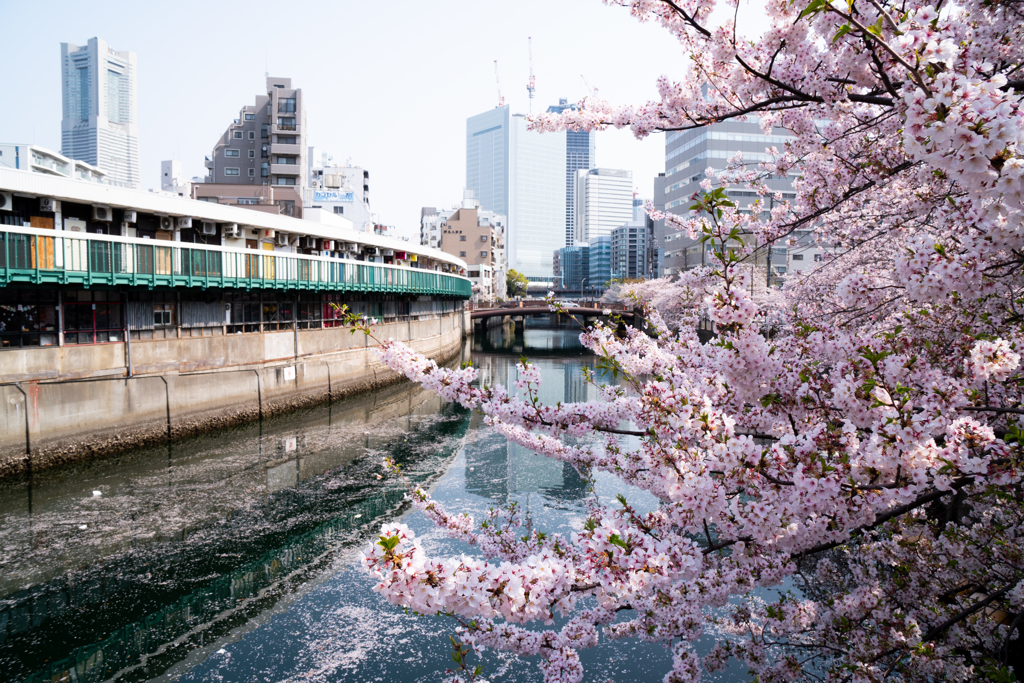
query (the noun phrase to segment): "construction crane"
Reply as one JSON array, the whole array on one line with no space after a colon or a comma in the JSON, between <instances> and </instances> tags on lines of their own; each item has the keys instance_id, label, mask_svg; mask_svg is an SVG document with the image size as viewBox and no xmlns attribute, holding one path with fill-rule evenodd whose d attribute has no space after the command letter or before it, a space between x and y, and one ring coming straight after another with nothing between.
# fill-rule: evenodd
<instances>
[{"instance_id":1,"label":"construction crane","mask_svg":"<svg viewBox=\"0 0 1024 683\"><path fill-rule=\"evenodd\" d=\"M529 95L529 112L532 116L532 103L534 98L535 88L535 79L533 67L532 52L532 37L528 37L529 63L529 79L527 87Z\"/></svg>"},{"instance_id":2,"label":"construction crane","mask_svg":"<svg viewBox=\"0 0 1024 683\"><path fill-rule=\"evenodd\" d=\"M497 85L498 97L498 107L504 106L504 98L502 97L500 85L500 79L498 71L498 64L497 60L494 60L495 76Z\"/></svg>"}]
</instances>

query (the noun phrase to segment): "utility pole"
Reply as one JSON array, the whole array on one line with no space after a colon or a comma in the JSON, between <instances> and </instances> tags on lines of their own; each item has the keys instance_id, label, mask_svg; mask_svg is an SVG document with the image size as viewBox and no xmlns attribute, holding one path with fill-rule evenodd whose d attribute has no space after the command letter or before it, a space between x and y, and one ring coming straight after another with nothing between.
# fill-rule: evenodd
<instances>
[{"instance_id":1,"label":"utility pole","mask_svg":"<svg viewBox=\"0 0 1024 683\"><path fill-rule=\"evenodd\" d=\"M500 85L500 79L498 71L498 64L497 60L494 60L494 65L498 96L498 107L504 106L504 98L502 97Z\"/></svg>"},{"instance_id":2,"label":"utility pole","mask_svg":"<svg viewBox=\"0 0 1024 683\"><path fill-rule=\"evenodd\" d=\"M530 73L527 88L529 96L529 112L532 116L532 103L534 98L535 88L535 79L533 67L532 52L532 37L528 37L529 63Z\"/></svg>"}]
</instances>

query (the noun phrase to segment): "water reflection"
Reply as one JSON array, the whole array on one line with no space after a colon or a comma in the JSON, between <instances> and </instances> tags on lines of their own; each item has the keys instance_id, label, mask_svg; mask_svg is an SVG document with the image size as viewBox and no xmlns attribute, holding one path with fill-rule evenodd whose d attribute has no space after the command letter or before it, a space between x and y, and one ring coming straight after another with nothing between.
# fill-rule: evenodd
<instances>
[{"instance_id":1,"label":"water reflection","mask_svg":"<svg viewBox=\"0 0 1024 683\"><path fill-rule=\"evenodd\" d=\"M380 468L379 452L389 452L412 468L431 460L425 475L438 474L437 460L451 456L466 426L466 412L443 406L439 398L406 383L365 396L175 444L45 473L0 485L0 666L7 680L17 680L67 656L89 660L90 648L99 640L115 638L120 649L152 652L213 615L251 597L340 540L354 541L401 507L401 493L392 487L386 491L373 474ZM144 622L167 618L167 613L190 613L176 628L147 629ZM356 508L366 508L358 522L352 523Z\"/></svg>"},{"instance_id":2,"label":"water reflection","mask_svg":"<svg viewBox=\"0 0 1024 683\"><path fill-rule=\"evenodd\" d=\"M434 681L449 665L451 620L405 614L372 592L369 578L355 567L356 554L386 520L401 514L435 556L475 552L448 538L420 514L406 511L398 488L376 479L384 454L398 459L410 477L427 485L444 506L482 518L489 507L515 502L540 529L564 533L582 528L589 495L608 501L622 491L642 510L654 501L605 474L586 482L573 468L508 444L484 425L481 417L442 403L414 387L404 384L367 396L178 444L0 485L0 631L0 668L6 680L347 681ZM524 334L501 337L500 329L474 340L471 354L484 382L511 385L516 379L515 360L522 351L542 367L544 402L577 401L595 397L581 370L595 361L579 344L577 330L543 330L527 327ZM590 680L642 681L660 679L669 666L670 654L659 646L618 640L582 654ZM540 681L538 668L490 651L482 659L490 681Z\"/></svg>"}]
</instances>

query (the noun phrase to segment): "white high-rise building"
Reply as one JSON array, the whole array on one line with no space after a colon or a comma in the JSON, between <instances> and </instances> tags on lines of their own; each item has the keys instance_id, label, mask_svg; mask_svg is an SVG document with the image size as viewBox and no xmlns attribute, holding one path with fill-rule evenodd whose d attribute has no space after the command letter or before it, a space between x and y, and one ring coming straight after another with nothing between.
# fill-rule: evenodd
<instances>
[{"instance_id":1,"label":"white high-rise building","mask_svg":"<svg viewBox=\"0 0 1024 683\"><path fill-rule=\"evenodd\" d=\"M577 173L575 198L576 204L575 239L576 243L590 243L598 237L611 235L612 230L633 220L633 187L631 171L612 169L596 168L587 170L580 169Z\"/></svg>"},{"instance_id":2,"label":"white high-rise building","mask_svg":"<svg viewBox=\"0 0 1024 683\"><path fill-rule=\"evenodd\" d=\"M507 216L508 221L506 242L508 266L526 275L531 281L548 285L552 280L552 253L565 244L566 207L565 188L566 158L566 132L542 133L530 131L524 115L511 115L508 106L503 106L467 119L467 189L472 190L482 209Z\"/></svg>"},{"instance_id":3,"label":"white high-rise building","mask_svg":"<svg viewBox=\"0 0 1024 683\"><path fill-rule=\"evenodd\" d=\"M100 38L91 38L84 47L61 42L62 70L62 96L61 153L65 156L84 161L103 170L109 181L135 188L140 184L136 92L136 53L113 50Z\"/></svg>"}]
</instances>

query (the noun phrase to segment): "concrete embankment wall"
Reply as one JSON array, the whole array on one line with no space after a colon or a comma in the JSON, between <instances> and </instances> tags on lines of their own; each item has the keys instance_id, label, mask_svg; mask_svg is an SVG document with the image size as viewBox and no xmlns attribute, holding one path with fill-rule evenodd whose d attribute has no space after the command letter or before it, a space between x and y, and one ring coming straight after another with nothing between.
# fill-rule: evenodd
<instances>
[{"instance_id":1,"label":"concrete embankment wall","mask_svg":"<svg viewBox=\"0 0 1024 683\"><path fill-rule=\"evenodd\" d=\"M0 385L0 477L166 441L379 387L401 379L379 361L372 340L345 327L245 335L163 340L132 344L133 377L102 377L78 380L30 380ZM460 351L463 335L471 331L467 313L458 312L439 318L398 322L375 327L378 338L404 341L423 354L440 361ZM96 347L98 356L110 355L109 347ZM23 357L49 349L35 349L17 353ZM38 362L29 357L26 366Z\"/></svg>"}]
</instances>

